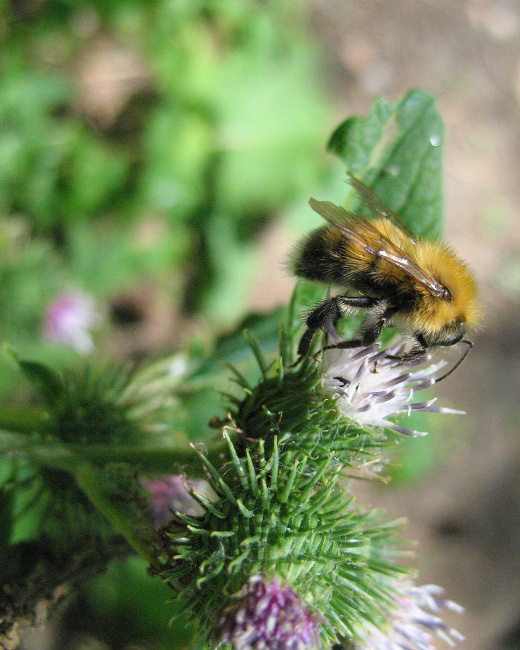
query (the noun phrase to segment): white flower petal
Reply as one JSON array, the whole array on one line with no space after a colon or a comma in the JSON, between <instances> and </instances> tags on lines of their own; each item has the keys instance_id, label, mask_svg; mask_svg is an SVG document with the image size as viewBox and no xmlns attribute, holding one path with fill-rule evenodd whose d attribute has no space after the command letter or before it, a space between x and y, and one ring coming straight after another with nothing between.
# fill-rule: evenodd
<instances>
[{"instance_id":1,"label":"white flower petal","mask_svg":"<svg viewBox=\"0 0 520 650\"><path fill-rule=\"evenodd\" d=\"M409 414L416 411L462 414L462 412L434 405L435 399L421 402L413 402L416 393L435 384L437 372L446 365L445 361L431 363L431 354L426 354L422 358L409 361L402 361L395 358L401 347L399 344L388 349L382 349L379 343L366 348L346 349L334 349L325 351L323 362L322 389L326 393L333 394L341 414L363 425L389 428L407 435L423 436L428 434L395 424L387 418L400 414Z\"/></svg>"}]
</instances>

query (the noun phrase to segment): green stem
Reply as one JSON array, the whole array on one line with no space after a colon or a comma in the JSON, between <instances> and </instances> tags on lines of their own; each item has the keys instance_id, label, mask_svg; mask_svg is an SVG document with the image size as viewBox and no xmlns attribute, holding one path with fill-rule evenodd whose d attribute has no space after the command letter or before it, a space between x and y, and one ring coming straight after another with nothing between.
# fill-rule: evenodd
<instances>
[{"instance_id":1,"label":"green stem","mask_svg":"<svg viewBox=\"0 0 520 650\"><path fill-rule=\"evenodd\" d=\"M0 429L23 434L36 433L34 432L44 433L48 431L49 413L44 409L25 407L7 407L3 406L0 410Z\"/></svg>"},{"instance_id":2,"label":"green stem","mask_svg":"<svg viewBox=\"0 0 520 650\"><path fill-rule=\"evenodd\" d=\"M112 504L105 494L102 488L103 483L102 476L102 472L91 464L84 462L75 470L75 477L78 485L88 497L96 508L108 519L117 531L121 533L136 552L147 561L148 564L159 571L160 567L153 555L139 535L131 520Z\"/></svg>"},{"instance_id":3,"label":"green stem","mask_svg":"<svg viewBox=\"0 0 520 650\"><path fill-rule=\"evenodd\" d=\"M139 471L157 474L176 474L183 470L190 478L205 478L206 474L199 457L188 443L152 449L135 447L113 447L106 445L70 445L66 447L76 455L96 463L123 462L130 464ZM229 460L229 447L224 440L207 442L204 446L204 455L218 467Z\"/></svg>"},{"instance_id":4,"label":"green stem","mask_svg":"<svg viewBox=\"0 0 520 650\"><path fill-rule=\"evenodd\" d=\"M100 466L115 462L123 462L131 464L138 471L153 474L177 474L182 471L192 478L204 478L206 475L199 457L187 442L166 447L149 448L133 447L122 447L106 445L66 445L55 440L44 442L26 434L0 432L0 455L6 454L24 456L37 465L74 473L85 460ZM203 452L217 469L229 460L229 448L224 440L206 442Z\"/></svg>"},{"instance_id":5,"label":"green stem","mask_svg":"<svg viewBox=\"0 0 520 650\"><path fill-rule=\"evenodd\" d=\"M25 457L35 464L59 470L68 471L73 471L81 459L75 458L72 452L62 445L53 441L43 443L39 440L30 435L18 433L14 433L0 432L0 456Z\"/></svg>"}]
</instances>

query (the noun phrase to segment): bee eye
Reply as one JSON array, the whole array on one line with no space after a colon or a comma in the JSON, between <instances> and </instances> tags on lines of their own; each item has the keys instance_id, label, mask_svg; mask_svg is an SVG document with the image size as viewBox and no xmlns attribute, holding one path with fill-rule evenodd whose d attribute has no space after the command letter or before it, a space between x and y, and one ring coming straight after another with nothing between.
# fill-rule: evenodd
<instances>
[{"instance_id":1,"label":"bee eye","mask_svg":"<svg viewBox=\"0 0 520 650\"><path fill-rule=\"evenodd\" d=\"M449 301L451 301L452 297L452 295L450 291L447 287L443 287L442 298L442 300Z\"/></svg>"}]
</instances>

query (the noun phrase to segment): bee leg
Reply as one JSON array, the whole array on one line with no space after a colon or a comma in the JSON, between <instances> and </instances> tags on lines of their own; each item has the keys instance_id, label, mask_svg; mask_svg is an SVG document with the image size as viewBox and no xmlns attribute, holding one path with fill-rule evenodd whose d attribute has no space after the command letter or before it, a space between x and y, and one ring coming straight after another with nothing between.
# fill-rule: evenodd
<instances>
[{"instance_id":1,"label":"bee leg","mask_svg":"<svg viewBox=\"0 0 520 650\"><path fill-rule=\"evenodd\" d=\"M388 355L387 358L401 361L402 362L410 362L419 360L427 353L431 346L429 346L424 338L420 333L414 334L412 339L413 343L411 348L407 351L402 353L398 353L394 355Z\"/></svg>"},{"instance_id":2,"label":"bee leg","mask_svg":"<svg viewBox=\"0 0 520 650\"><path fill-rule=\"evenodd\" d=\"M342 341L338 343L324 347L323 350L332 349L345 349L357 347L368 347L377 341L384 327L388 325L389 319L395 310L390 309L384 301L373 299L368 299L372 301L370 306L373 310L367 315L358 332L354 338L347 341Z\"/></svg>"},{"instance_id":3,"label":"bee leg","mask_svg":"<svg viewBox=\"0 0 520 650\"><path fill-rule=\"evenodd\" d=\"M322 348L322 352L327 350L336 349L347 349L351 348L360 347L364 345L363 341L355 338L347 341L342 341L336 344L328 345Z\"/></svg>"},{"instance_id":4,"label":"bee leg","mask_svg":"<svg viewBox=\"0 0 520 650\"><path fill-rule=\"evenodd\" d=\"M296 365L302 358L306 356L310 348L315 335L317 331L317 328L308 328L304 333L301 338L298 346L298 359L294 365Z\"/></svg>"},{"instance_id":5,"label":"bee leg","mask_svg":"<svg viewBox=\"0 0 520 650\"><path fill-rule=\"evenodd\" d=\"M345 311L345 307L352 307L358 309L367 309L372 308L377 305L379 301L374 298L366 296L339 296L325 299L307 315L306 320L307 329L300 340L298 348L298 358L294 365L297 365L307 354L311 346L314 336L318 330L323 329L329 332L333 331L334 326L343 315ZM363 344L363 342L355 343L351 345L343 345L350 342L341 341L339 344L328 347L355 347Z\"/></svg>"},{"instance_id":6,"label":"bee leg","mask_svg":"<svg viewBox=\"0 0 520 650\"><path fill-rule=\"evenodd\" d=\"M312 311L308 313L305 320L307 328L299 342L298 351L298 358L294 365L297 365L302 358L306 356L310 348L316 332L321 329L332 329L334 325L341 316L342 312L337 297L326 299L320 303Z\"/></svg>"},{"instance_id":7,"label":"bee leg","mask_svg":"<svg viewBox=\"0 0 520 650\"><path fill-rule=\"evenodd\" d=\"M333 349L347 349L357 347L367 347L373 344L379 337L383 328L386 324L388 320L384 319L374 324L372 328L362 333L360 332L352 339L345 341L341 341L335 344L324 346L323 351Z\"/></svg>"}]
</instances>

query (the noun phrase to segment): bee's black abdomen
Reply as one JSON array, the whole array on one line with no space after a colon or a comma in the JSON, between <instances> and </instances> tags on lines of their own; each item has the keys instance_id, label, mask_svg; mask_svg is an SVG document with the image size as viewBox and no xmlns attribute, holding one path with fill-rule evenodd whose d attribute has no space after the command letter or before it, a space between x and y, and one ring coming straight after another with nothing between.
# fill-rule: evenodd
<instances>
[{"instance_id":1,"label":"bee's black abdomen","mask_svg":"<svg viewBox=\"0 0 520 650\"><path fill-rule=\"evenodd\" d=\"M345 252L346 246L345 238L335 231L326 226L313 231L300 243L293 257L293 268L296 275L305 279L340 285L345 283Z\"/></svg>"}]
</instances>

